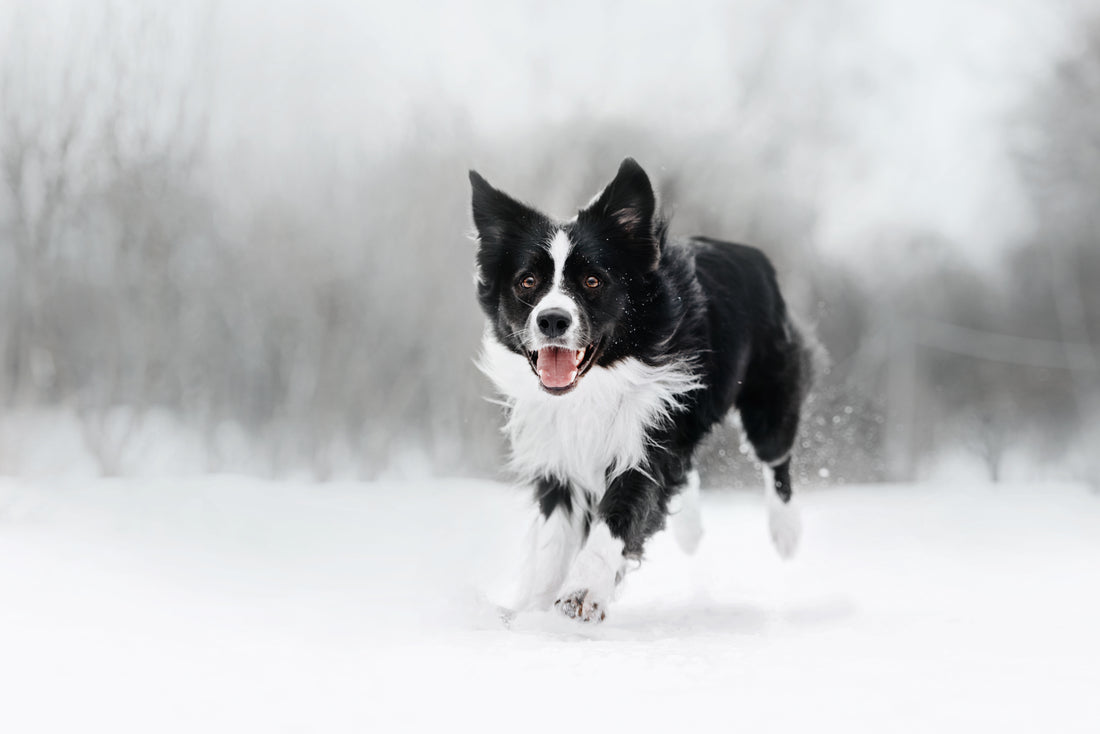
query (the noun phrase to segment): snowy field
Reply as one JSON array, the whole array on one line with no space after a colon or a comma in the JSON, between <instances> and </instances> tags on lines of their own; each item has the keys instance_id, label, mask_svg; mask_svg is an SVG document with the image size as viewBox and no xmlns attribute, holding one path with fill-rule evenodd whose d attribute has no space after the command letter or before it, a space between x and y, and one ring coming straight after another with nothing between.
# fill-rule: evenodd
<instances>
[{"instance_id":1,"label":"snowy field","mask_svg":"<svg viewBox=\"0 0 1100 734\"><path fill-rule=\"evenodd\" d=\"M802 497L806 532L799 557L786 565L776 558L766 538L761 498L746 492L704 492L705 538L696 556L687 557L662 533L601 626L585 626L548 614L522 615L505 629L487 598L499 593L514 564L528 517L521 494L498 484L469 481L317 485L218 477L188 480L0 481L0 732L440 731L449 726L488 731L681 731L1100 732L1100 497L1081 486L863 486L806 492Z\"/></svg>"}]
</instances>

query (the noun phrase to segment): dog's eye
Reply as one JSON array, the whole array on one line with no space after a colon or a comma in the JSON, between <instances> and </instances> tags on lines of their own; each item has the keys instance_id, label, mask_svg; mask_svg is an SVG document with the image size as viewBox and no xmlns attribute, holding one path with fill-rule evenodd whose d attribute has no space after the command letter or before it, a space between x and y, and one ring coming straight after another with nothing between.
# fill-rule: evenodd
<instances>
[{"instance_id":1,"label":"dog's eye","mask_svg":"<svg viewBox=\"0 0 1100 734\"><path fill-rule=\"evenodd\" d=\"M521 279L519 284L521 288L526 289L530 289L535 287L536 283L535 277L531 275L527 275Z\"/></svg>"},{"instance_id":2,"label":"dog's eye","mask_svg":"<svg viewBox=\"0 0 1100 734\"><path fill-rule=\"evenodd\" d=\"M601 285L601 281L595 276L589 276L584 280L584 284L587 288L594 289Z\"/></svg>"}]
</instances>

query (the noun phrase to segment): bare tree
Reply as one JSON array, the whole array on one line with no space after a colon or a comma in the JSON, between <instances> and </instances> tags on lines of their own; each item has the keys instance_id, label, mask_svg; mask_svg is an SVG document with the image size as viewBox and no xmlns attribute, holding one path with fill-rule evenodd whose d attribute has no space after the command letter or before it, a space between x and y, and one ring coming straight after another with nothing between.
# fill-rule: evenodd
<instances>
[{"instance_id":1,"label":"bare tree","mask_svg":"<svg viewBox=\"0 0 1100 734\"><path fill-rule=\"evenodd\" d=\"M0 141L4 233L14 255L9 277L7 331L3 342L5 398L8 404L73 399L82 421L86 443L105 473L118 473L120 452L154 395L172 348L171 334L163 329L180 303L170 268L177 249L194 221L188 182L205 143L205 107L192 88L174 90L150 60L164 57L171 18L144 10L121 16L118 7L106 4L85 15L85 31L52 56L36 54L42 31L28 11L17 16L0 73L0 108L5 119ZM201 88L202 75L191 75Z\"/></svg>"}]
</instances>

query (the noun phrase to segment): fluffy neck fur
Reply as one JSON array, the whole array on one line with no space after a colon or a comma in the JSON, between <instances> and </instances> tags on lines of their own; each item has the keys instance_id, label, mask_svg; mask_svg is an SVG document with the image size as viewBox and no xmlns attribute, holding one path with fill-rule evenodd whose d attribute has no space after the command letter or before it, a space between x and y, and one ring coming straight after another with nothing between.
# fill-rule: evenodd
<instances>
[{"instance_id":1,"label":"fluffy neck fur","mask_svg":"<svg viewBox=\"0 0 1100 734\"><path fill-rule=\"evenodd\" d=\"M575 484L600 499L608 480L632 468L646 469L647 434L662 423L681 405L684 395L703 386L684 360L653 367L635 358L625 358L608 367L594 366L571 393L563 396L552 396L541 390L526 359L503 346L488 331L484 338L479 368L492 380L503 397L509 415L503 429L512 446L512 467L526 481L549 475Z\"/></svg>"}]
</instances>

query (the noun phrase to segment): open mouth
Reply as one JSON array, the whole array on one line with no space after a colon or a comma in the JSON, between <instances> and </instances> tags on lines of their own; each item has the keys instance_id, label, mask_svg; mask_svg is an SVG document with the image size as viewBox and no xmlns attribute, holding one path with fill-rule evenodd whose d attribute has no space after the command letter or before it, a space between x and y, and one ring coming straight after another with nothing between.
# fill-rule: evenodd
<instances>
[{"instance_id":1,"label":"open mouth","mask_svg":"<svg viewBox=\"0 0 1100 734\"><path fill-rule=\"evenodd\" d=\"M527 357L543 388L551 394L560 395L571 391L594 362L598 349L598 344L594 343L583 349L576 350L559 347L545 347L535 352L528 352Z\"/></svg>"}]
</instances>

